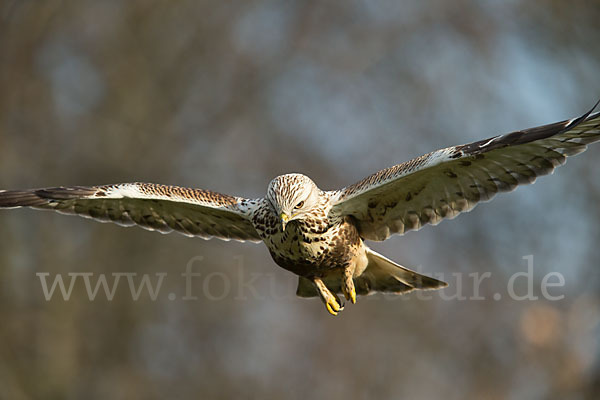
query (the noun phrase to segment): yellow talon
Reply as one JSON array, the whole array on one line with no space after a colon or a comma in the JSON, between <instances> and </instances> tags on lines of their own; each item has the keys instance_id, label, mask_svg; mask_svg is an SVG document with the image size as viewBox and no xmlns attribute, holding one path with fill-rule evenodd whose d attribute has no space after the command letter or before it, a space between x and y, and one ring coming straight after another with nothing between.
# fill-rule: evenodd
<instances>
[{"instance_id":1,"label":"yellow talon","mask_svg":"<svg viewBox=\"0 0 600 400\"><path fill-rule=\"evenodd\" d=\"M315 277L313 280L318 292L321 299L326 306L328 312L332 315L336 316L344 308L337 297L330 291L319 277Z\"/></svg>"},{"instance_id":2,"label":"yellow talon","mask_svg":"<svg viewBox=\"0 0 600 400\"><path fill-rule=\"evenodd\" d=\"M350 299L349 297L348 301L349 299L354 305L356 302L356 291L354 287L353 286L349 294Z\"/></svg>"},{"instance_id":3,"label":"yellow talon","mask_svg":"<svg viewBox=\"0 0 600 400\"><path fill-rule=\"evenodd\" d=\"M356 303L356 291L354 287L354 286L351 287L345 290L343 290L345 298L350 301L354 304Z\"/></svg>"},{"instance_id":4,"label":"yellow talon","mask_svg":"<svg viewBox=\"0 0 600 400\"><path fill-rule=\"evenodd\" d=\"M326 307L329 313L335 316L341 311L345 308L344 307L338 303L338 301L333 297L326 302Z\"/></svg>"},{"instance_id":5,"label":"yellow talon","mask_svg":"<svg viewBox=\"0 0 600 400\"><path fill-rule=\"evenodd\" d=\"M339 307L338 310L334 310L334 307L332 307L332 304L328 303L327 302L326 307L329 313L335 316L336 316L338 315ZM336 305L337 307L337 304Z\"/></svg>"},{"instance_id":6,"label":"yellow talon","mask_svg":"<svg viewBox=\"0 0 600 400\"><path fill-rule=\"evenodd\" d=\"M356 292L354 282L353 283L352 270L350 269L345 269L341 288L345 298L350 301L354 304L356 303Z\"/></svg>"}]
</instances>

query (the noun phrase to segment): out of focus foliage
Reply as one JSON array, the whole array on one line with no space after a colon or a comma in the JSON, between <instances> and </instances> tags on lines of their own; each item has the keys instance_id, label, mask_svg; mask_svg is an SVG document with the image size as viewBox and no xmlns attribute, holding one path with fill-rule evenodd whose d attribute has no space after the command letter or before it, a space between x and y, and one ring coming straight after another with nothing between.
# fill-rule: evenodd
<instances>
[{"instance_id":1,"label":"out of focus foliage","mask_svg":"<svg viewBox=\"0 0 600 400\"><path fill-rule=\"evenodd\" d=\"M587 110L600 97L600 8L597 1L525 0L501 1L358 1L45 1L5 0L0 2L0 187L7 188L145 181L200 187L251 197L262 196L270 178L285 172L306 172L324 189L342 187L379 169L435 149L575 116ZM242 398L579 399L600 397L600 183L597 145L550 176L449 222L373 246L403 264L443 276L452 285L440 295L363 298L333 319L317 300L295 299L295 277L277 268L263 246L187 239L34 211L0 212L0 398ZM91 302L80 281L69 300L45 300L38 275L41 271L51 275L79 272L106 273L168 274L155 301L146 294L133 301L124 278L111 302L101 293ZM533 293L540 299L517 301L506 295L511 275L527 270L526 255L534 255ZM549 271L563 274L566 286L550 291L565 296L560 302L543 299L540 283ZM193 264L195 300L183 300L185 265L198 255L204 259ZM459 300L457 291L474 298L472 273L489 273L477 295L485 300ZM525 279L518 279L517 293L527 290Z\"/></svg>"}]
</instances>

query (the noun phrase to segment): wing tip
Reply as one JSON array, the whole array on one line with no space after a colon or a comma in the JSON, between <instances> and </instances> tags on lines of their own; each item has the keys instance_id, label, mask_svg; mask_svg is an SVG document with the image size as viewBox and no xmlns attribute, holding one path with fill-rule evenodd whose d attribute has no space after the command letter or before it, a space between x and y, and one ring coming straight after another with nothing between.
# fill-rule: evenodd
<instances>
[{"instance_id":1,"label":"wing tip","mask_svg":"<svg viewBox=\"0 0 600 400\"><path fill-rule=\"evenodd\" d=\"M0 190L0 208L36 207L42 207L52 201L61 200L67 200L75 198L87 197L95 194L97 190L93 188L77 186L79 187L58 187L37 189L19 190Z\"/></svg>"},{"instance_id":2,"label":"wing tip","mask_svg":"<svg viewBox=\"0 0 600 400\"><path fill-rule=\"evenodd\" d=\"M600 116L600 112L593 113L600 104L600 98L588 111L579 117L573 118L567 121L563 128L563 132L574 128L578 125L589 120L589 119L593 119Z\"/></svg>"},{"instance_id":3,"label":"wing tip","mask_svg":"<svg viewBox=\"0 0 600 400\"><path fill-rule=\"evenodd\" d=\"M33 207L40 206L47 203L47 201L39 197L34 190L0 190L0 208L8 208L29 207Z\"/></svg>"}]
</instances>

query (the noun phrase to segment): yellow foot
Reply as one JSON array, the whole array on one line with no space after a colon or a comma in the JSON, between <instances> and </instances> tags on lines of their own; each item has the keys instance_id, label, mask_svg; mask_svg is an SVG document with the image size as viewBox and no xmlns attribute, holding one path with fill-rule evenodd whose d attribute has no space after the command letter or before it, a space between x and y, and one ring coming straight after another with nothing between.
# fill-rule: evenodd
<instances>
[{"instance_id":1,"label":"yellow foot","mask_svg":"<svg viewBox=\"0 0 600 400\"><path fill-rule=\"evenodd\" d=\"M344 309L344 307L336 296L328 289L320 278L315 277L313 280L318 292L321 299L325 305L329 313L335 316Z\"/></svg>"},{"instance_id":2,"label":"yellow foot","mask_svg":"<svg viewBox=\"0 0 600 400\"><path fill-rule=\"evenodd\" d=\"M341 289L346 299L350 301L354 304L356 303L356 292L354 284L352 275L353 271L347 268L344 272L342 282Z\"/></svg>"},{"instance_id":3,"label":"yellow foot","mask_svg":"<svg viewBox=\"0 0 600 400\"><path fill-rule=\"evenodd\" d=\"M339 312L343 310L344 309L343 305L340 305L335 297L326 303L326 307L329 313L335 316L337 316Z\"/></svg>"},{"instance_id":4,"label":"yellow foot","mask_svg":"<svg viewBox=\"0 0 600 400\"><path fill-rule=\"evenodd\" d=\"M350 301L354 304L356 303L356 291L354 287L352 287L350 292L344 292L345 298Z\"/></svg>"}]
</instances>

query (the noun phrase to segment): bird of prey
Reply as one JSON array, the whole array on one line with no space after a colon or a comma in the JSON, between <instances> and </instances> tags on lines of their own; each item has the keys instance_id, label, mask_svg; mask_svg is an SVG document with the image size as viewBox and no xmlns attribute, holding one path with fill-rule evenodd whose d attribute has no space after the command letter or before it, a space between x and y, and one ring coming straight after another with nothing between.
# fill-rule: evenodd
<instances>
[{"instance_id":1,"label":"bird of prey","mask_svg":"<svg viewBox=\"0 0 600 400\"><path fill-rule=\"evenodd\" d=\"M29 207L79 215L104 222L113 222L123 226L135 225L165 233L174 231L207 239L212 237L265 243L275 263L299 276L297 295L304 297L319 296L329 312L335 316L344 308L338 294L355 304L356 296L379 292L402 294L417 289L435 289L446 287L446 283L403 267L367 247L364 240L383 241L391 235L419 229L426 224L436 225L442 220L470 210L479 202L490 200L496 193L510 191L519 185L533 183L538 176L549 174L570 156L583 152L590 143L600 140L600 112L593 112L597 105L581 117L498 136L468 144L445 148L379 171L358 182L339 190L323 191L307 176L295 173L277 176L269 183L265 198L249 199L204 190L143 183L130 183L85 187L61 187L27 190L0 191L0 208Z\"/></svg>"}]
</instances>

